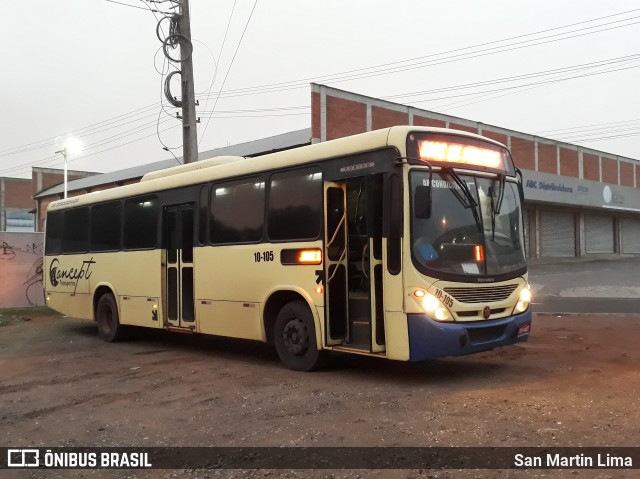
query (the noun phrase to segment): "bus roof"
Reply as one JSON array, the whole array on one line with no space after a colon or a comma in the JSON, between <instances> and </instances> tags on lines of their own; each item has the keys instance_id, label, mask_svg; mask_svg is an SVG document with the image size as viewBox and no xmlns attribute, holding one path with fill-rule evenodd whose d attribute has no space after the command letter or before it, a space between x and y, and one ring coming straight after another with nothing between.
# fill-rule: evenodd
<instances>
[{"instance_id":1,"label":"bus roof","mask_svg":"<svg viewBox=\"0 0 640 479\"><path fill-rule=\"evenodd\" d=\"M145 174L140 182L72 197L51 202L48 206L48 210L55 210L140 195L220 179L231 178L281 168L312 163L338 157L380 149L389 146L396 146L401 152L405 151L407 134L412 131L425 132L444 133L480 139L504 147L501 143L479 135L458 130L428 127L410 126L394 126L386 128L333 140L264 155L254 158L248 158L237 156L223 156Z\"/></svg>"}]
</instances>

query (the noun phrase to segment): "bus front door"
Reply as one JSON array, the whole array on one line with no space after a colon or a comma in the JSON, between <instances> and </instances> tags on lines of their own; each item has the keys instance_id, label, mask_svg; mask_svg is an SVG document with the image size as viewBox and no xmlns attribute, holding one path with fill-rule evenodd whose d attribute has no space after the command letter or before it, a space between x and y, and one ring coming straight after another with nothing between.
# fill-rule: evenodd
<instances>
[{"instance_id":1,"label":"bus front door","mask_svg":"<svg viewBox=\"0 0 640 479\"><path fill-rule=\"evenodd\" d=\"M383 285L385 272L383 268L386 244L383 238L383 207L384 175L379 174L345 179L339 182L325 182L325 277L325 340L327 345L373 353L385 353L385 315Z\"/></svg>"},{"instance_id":2,"label":"bus front door","mask_svg":"<svg viewBox=\"0 0 640 479\"><path fill-rule=\"evenodd\" d=\"M164 290L164 322L164 326L195 329L194 298L193 244L194 230L194 204L183 204L179 205L165 206L163 214L163 231L165 247L165 257L163 262Z\"/></svg>"},{"instance_id":3,"label":"bus front door","mask_svg":"<svg viewBox=\"0 0 640 479\"><path fill-rule=\"evenodd\" d=\"M325 339L327 345L340 345L349 342L348 305L348 266L346 188L345 184L325 182L324 191L326 209L325 220L324 272L325 284L325 316L326 320Z\"/></svg>"}]
</instances>

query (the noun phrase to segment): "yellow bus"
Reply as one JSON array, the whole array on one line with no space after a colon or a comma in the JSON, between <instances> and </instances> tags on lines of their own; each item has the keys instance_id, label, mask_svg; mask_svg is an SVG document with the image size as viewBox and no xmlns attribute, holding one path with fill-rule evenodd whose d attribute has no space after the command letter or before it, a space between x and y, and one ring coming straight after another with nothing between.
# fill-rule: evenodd
<instances>
[{"instance_id":1,"label":"yellow bus","mask_svg":"<svg viewBox=\"0 0 640 479\"><path fill-rule=\"evenodd\" d=\"M220 157L147 174L138 183L52 202L48 208L45 251L45 289L48 306L69 316L95 320L102 340L119 341L129 325L248 339L273 343L284 366L296 370L312 370L331 350L405 361L416 361L473 353L528 340L532 317L523 238L521 177L506 147L488 138L455 130L406 126L398 126L253 158Z\"/></svg>"}]
</instances>

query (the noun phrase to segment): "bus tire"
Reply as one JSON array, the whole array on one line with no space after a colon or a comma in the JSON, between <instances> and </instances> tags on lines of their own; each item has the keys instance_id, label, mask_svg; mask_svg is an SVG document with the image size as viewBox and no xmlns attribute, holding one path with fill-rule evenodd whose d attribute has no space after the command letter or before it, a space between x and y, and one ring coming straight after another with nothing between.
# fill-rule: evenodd
<instances>
[{"instance_id":1,"label":"bus tire","mask_svg":"<svg viewBox=\"0 0 640 479\"><path fill-rule=\"evenodd\" d=\"M317 348L315 327L312 314L307 304L299 300L288 302L282 307L277 316L274 328L274 341L279 358L286 368L298 371L310 371L316 369L322 365L325 354Z\"/></svg>"},{"instance_id":2,"label":"bus tire","mask_svg":"<svg viewBox=\"0 0 640 479\"><path fill-rule=\"evenodd\" d=\"M116 342L122 339L124 335L124 327L120 324L117 304L114 297L110 292L101 296L96 307L96 317L98 329L101 338L107 342Z\"/></svg>"}]
</instances>

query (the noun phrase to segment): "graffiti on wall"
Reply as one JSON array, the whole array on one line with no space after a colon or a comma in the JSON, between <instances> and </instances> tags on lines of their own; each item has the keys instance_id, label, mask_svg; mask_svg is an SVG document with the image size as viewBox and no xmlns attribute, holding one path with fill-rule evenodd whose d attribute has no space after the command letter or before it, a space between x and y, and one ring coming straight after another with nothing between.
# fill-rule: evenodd
<instances>
[{"instance_id":1,"label":"graffiti on wall","mask_svg":"<svg viewBox=\"0 0 640 479\"><path fill-rule=\"evenodd\" d=\"M0 232L0 280L3 286L0 290L0 307L40 306L45 304L43 286L43 233L18 233Z\"/></svg>"}]
</instances>

